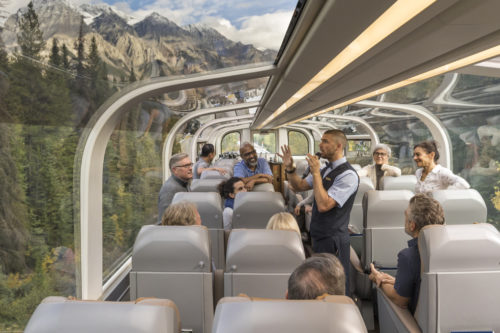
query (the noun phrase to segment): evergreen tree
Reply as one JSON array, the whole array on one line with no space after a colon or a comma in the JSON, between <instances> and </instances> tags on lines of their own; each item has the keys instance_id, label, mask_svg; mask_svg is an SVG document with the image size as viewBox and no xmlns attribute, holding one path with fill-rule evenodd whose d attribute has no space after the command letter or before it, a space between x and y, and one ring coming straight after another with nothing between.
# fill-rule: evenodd
<instances>
[{"instance_id":1,"label":"evergreen tree","mask_svg":"<svg viewBox=\"0 0 500 333\"><path fill-rule=\"evenodd\" d=\"M98 49L96 41L95 36L92 36L91 42L88 59L89 63L88 70L91 81L91 89L95 89L97 85L97 81L99 78L99 74L101 67L101 61L98 53Z\"/></svg>"},{"instance_id":2,"label":"evergreen tree","mask_svg":"<svg viewBox=\"0 0 500 333\"><path fill-rule=\"evenodd\" d=\"M67 70L68 70L70 66L69 59L69 52L65 43L63 43L62 48L62 56L61 54L62 67Z\"/></svg>"},{"instance_id":3,"label":"evergreen tree","mask_svg":"<svg viewBox=\"0 0 500 333\"><path fill-rule=\"evenodd\" d=\"M85 75L86 73L84 62L85 62L84 45L85 42L84 37L84 23L83 16L81 16L79 34L74 47L76 51L77 55L76 62L77 60L76 68L75 89L77 93L86 98L88 98L88 92Z\"/></svg>"},{"instance_id":4,"label":"evergreen tree","mask_svg":"<svg viewBox=\"0 0 500 333\"><path fill-rule=\"evenodd\" d=\"M40 25L38 20L38 16L35 11L33 7L33 3L31 1L28 5L28 10L20 19L19 27L21 32L17 36L18 40L18 44L20 45L22 53L25 56L38 60L40 59L40 51L44 48L45 44L42 31L40 29Z\"/></svg>"},{"instance_id":5,"label":"evergreen tree","mask_svg":"<svg viewBox=\"0 0 500 333\"><path fill-rule=\"evenodd\" d=\"M54 38L52 43L52 47L51 52L49 59L49 63L57 67L59 67L61 64L61 56L59 53L58 39Z\"/></svg>"},{"instance_id":6,"label":"evergreen tree","mask_svg":"<svg viewBox=\"0 0 500 333\"><path fill-rule=\"evenodd\" d=\"M131 69L131 73L129 78L129 82L133 82L137 81L137 80L133 66Z\"/></svg>"}]
</instances>

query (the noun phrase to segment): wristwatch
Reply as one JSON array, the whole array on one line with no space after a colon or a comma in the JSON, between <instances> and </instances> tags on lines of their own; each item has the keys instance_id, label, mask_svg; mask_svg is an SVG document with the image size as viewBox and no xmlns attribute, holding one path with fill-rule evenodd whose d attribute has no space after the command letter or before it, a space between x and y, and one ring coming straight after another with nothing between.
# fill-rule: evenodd
<instances>
[{"instance_id":1,"label":"wristwatch","mask_svg":"<svg viewBox=\"0 0 500 333\"><path fill-rule=\"evenodd\" d=\"M292 163L292 168L293 169L289 170L286 168L285 167L285 171L288 175L289 174L295 173L296 169L296 167L295 162L293 165Z\"/></svg>"}]
</instances>

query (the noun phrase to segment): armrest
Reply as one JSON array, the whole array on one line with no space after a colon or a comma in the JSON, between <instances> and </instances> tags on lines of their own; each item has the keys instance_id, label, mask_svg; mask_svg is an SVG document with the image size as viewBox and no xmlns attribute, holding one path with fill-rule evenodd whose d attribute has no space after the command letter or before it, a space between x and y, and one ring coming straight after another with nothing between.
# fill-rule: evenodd
<instances>
[{"instance_id":1,"label":"armrest","mask_svg":"<svg viewBox=\"0 0 500 333\"><path fill-rule=\"evenodd\" d=\"M415 319L409 311L398 306L391 301L380 288L377 288L377 300L379 316L379 324L381 332L389 332L422 333L422 332Z\"/></svg>"}]
</instances>

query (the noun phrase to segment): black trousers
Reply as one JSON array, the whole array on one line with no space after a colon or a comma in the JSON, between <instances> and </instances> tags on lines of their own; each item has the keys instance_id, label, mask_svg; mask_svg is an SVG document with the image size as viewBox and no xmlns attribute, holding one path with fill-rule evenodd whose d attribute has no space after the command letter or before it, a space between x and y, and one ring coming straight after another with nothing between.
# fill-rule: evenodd
<instances>
[{"instance_id":1,"label":"black trousers","mask_svg":"<svg viewBox=\"0 0 500 333\"><path fill-rule=\"evenodd\" d=\"M345 275L345 281L346 285L345 294L350 297L349 281L350 261L350 241L349 234L347 233L344 235L336 235L326 238L322 238L318 240L313 237L312 240L312 248L315 253L330 253L336 256L340 261L344 269Z\"/></svg>"}]
</instances>

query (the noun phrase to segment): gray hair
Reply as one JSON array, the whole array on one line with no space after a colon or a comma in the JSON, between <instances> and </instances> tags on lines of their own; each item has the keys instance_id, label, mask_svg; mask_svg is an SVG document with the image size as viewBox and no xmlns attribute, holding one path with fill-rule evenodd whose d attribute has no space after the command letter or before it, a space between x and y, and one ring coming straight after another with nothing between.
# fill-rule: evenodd
<instances>
[{"instance_id":1,"label":"gray hair","mask_svg":"<svg viewBox=\"0 0 500 333\"><path fill-rule=\"evenodd\" d=\"M327 253L323 253L313 256L307 259L298 267L294 271L291 275L288 281L288 299L315 299L323 294L338 295L345 295L345 275L343 267L338 258L331 254Z\"/></svg>"},{"instance_id":2,"label":"gray hair","mask_svg":"<svg viewBox=\"0 0 500 333\"><path fill-rule=\"evenodd\" d=\"M417 231L423 228L424 226L434 224L441 224L441 225L445 223L445 218L443 209L441 205L438 201L423 193L419 193L412 197L409 202L409 214L408 218L410 222L414 222L416 226Z\"/></svg>"},{"instance_id":3,"label":"gray hair","mask_svg":"<svg viewBox=\"0 0 500 333\"><path fill-rule=\"evenodd\" d=\"M391 157L392 152L390 147L387 145L382 143L378 143L380 144L375 145L372 150L372 156L377 150L381 149L386 151L388 155L388 157Z\"/></svg>"},{"instance_id":4,"label":"gray hair","mask_svg":"<svg viewBox=\"0 0 500 333\"><path fill-rule=\"evenodd\" d=\"M169 166L170 170L172 170L174 166L175 167L178 162L185 158L189 157L189 155L185 153L179 153L172 156L169 161Z\"/></svg>"}]
</instances>

